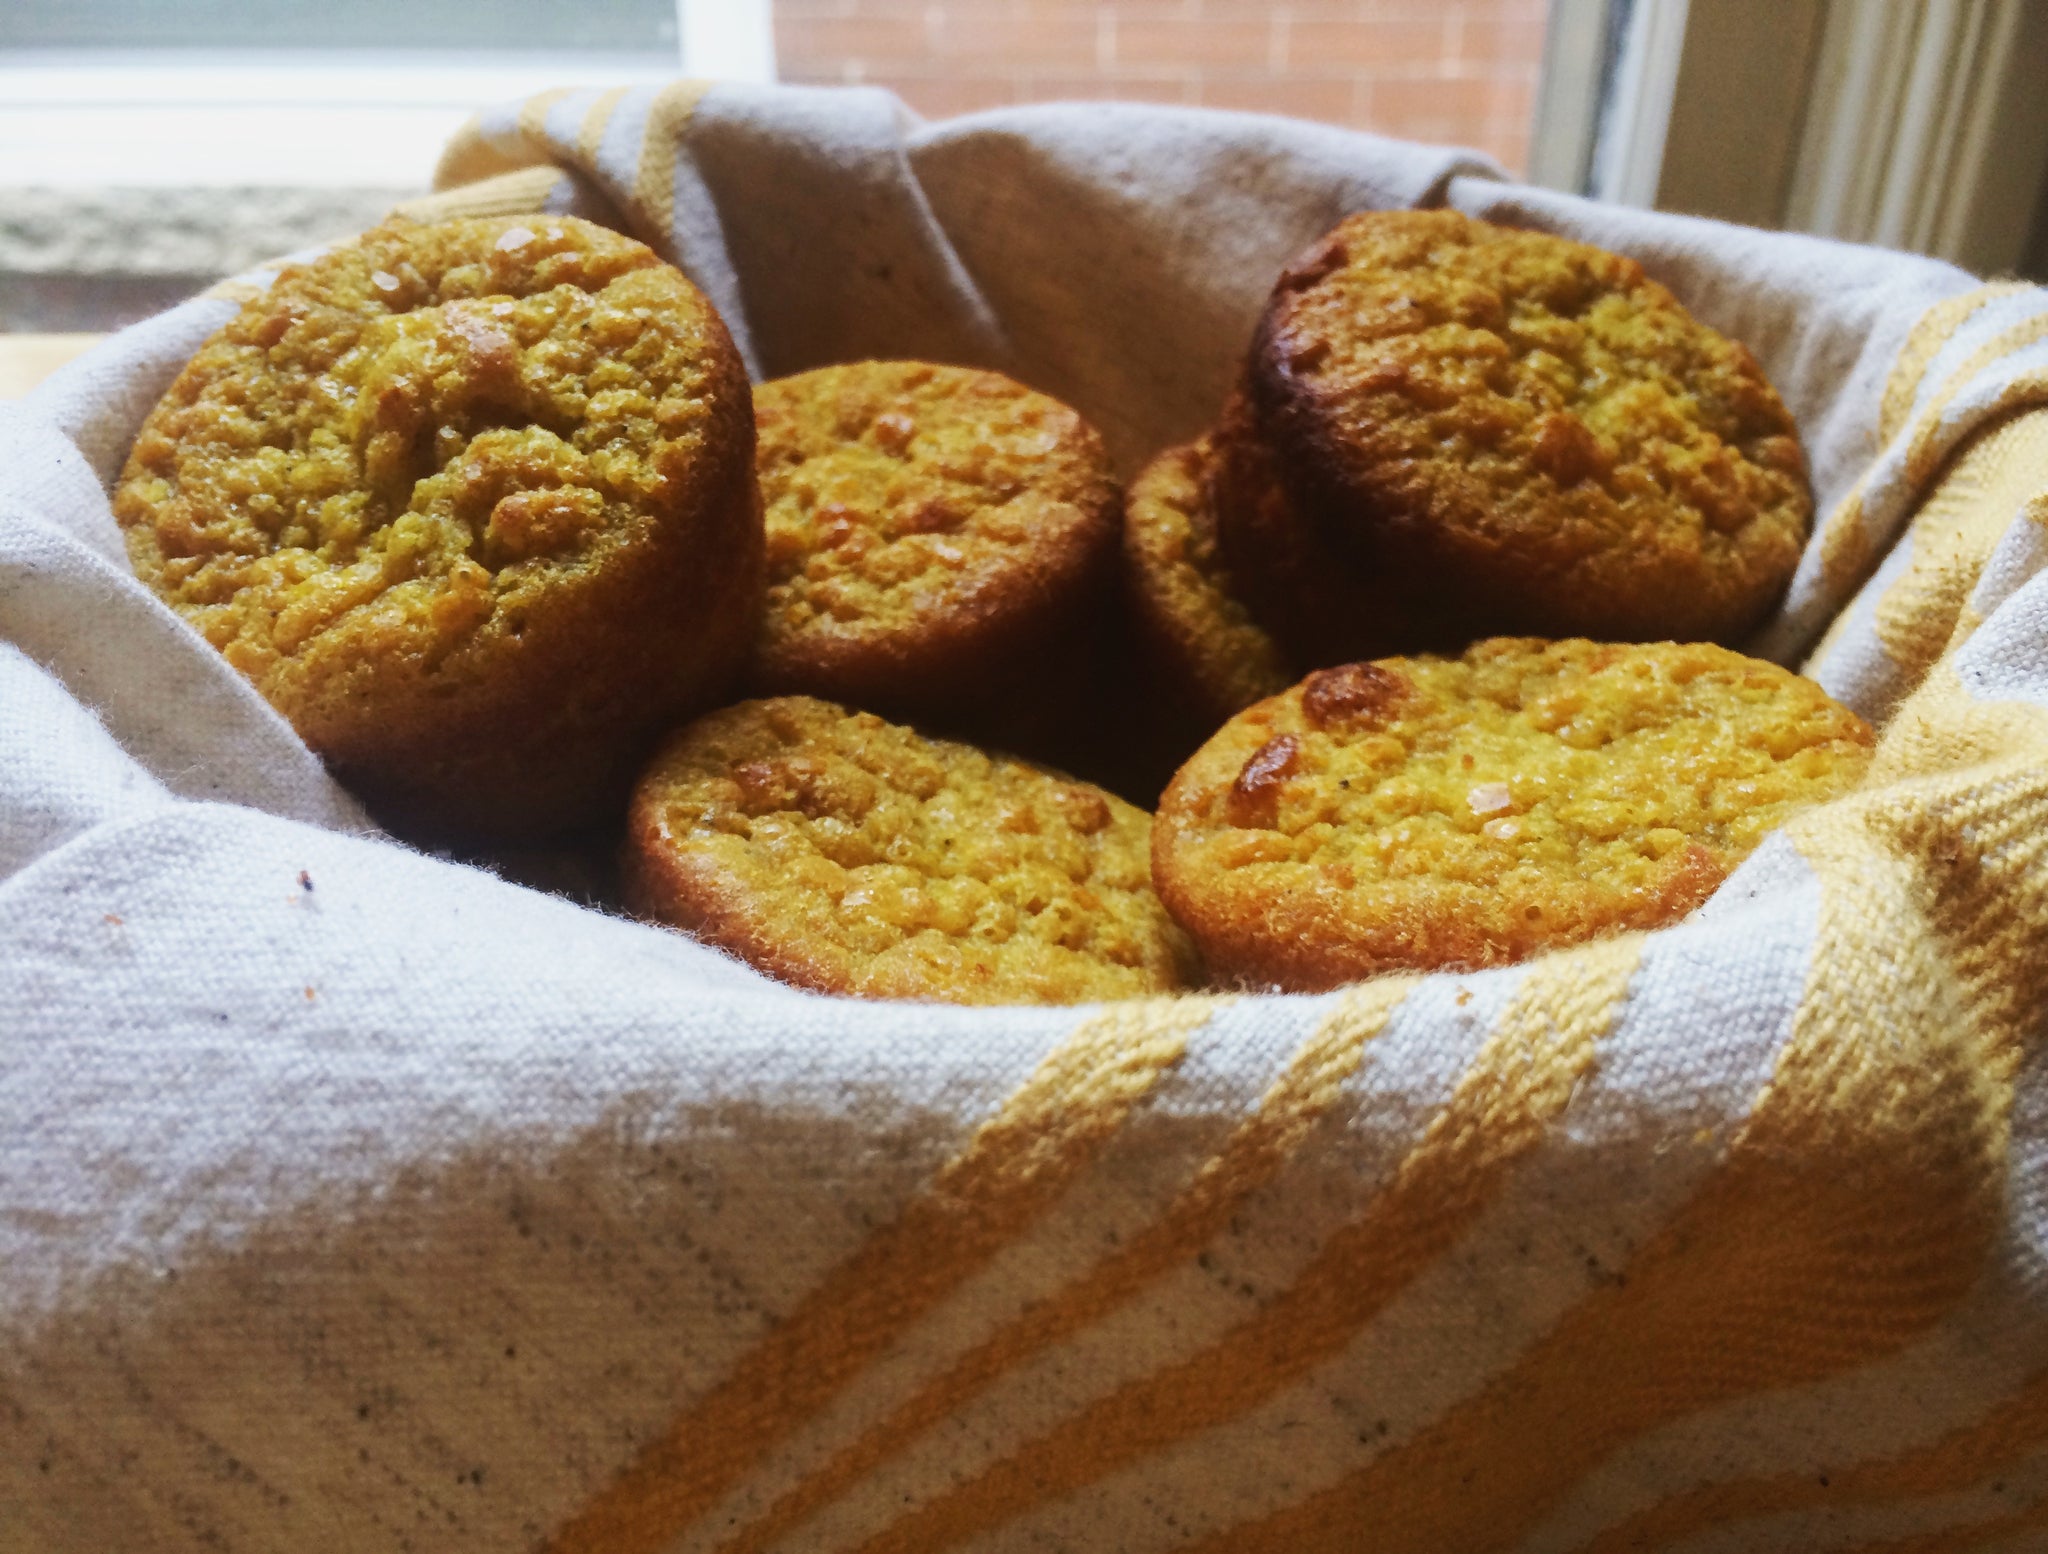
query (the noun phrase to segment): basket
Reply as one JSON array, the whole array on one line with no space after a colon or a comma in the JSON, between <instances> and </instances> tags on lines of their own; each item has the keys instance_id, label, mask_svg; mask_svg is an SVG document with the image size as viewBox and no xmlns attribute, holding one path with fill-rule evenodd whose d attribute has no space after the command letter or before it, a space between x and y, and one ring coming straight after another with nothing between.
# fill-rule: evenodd
<instances>
[{"instance_id":1,"label":"basket","mask_svg":"<svg viewBox=\"0 0 2048 1554\"><path fill-rule=\"evenodd\" d=\"M1025 108L924 125L881 91L680 85L547 95L484 114L450 146L428 212L586 213L654 242L712 295L757 375L877 354L996 366L1078 406L1126 469L1214 416L1272 275L1348 210L1439 203L1623 250L1761 360L1803 427L1823 519L1760 650L1811 672L1883 731L1869 781L1776 834L1687 922L1481 973L1385 978L1322 997L1188 997L1065 1011L850 1004L778 988L695 944L382 839L277 716L129 574L104 494L144 413L256 274L113 337L0 420L0 1548L47 1551L990 1551L1962 1550L2048 1547L2048 321L2048 294L1897 254L1619 209L1515 185L1477 157L1260 116L1127 106Z\"/></svg>"}]
</instances>

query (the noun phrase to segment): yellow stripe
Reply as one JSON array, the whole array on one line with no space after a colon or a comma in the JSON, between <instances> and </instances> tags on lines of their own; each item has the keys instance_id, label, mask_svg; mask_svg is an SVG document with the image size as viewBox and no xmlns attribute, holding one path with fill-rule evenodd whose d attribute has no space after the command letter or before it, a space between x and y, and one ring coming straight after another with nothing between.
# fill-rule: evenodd
<instances>
[{"instance_id":1,"label":"yellow stripe","mask_svg":"<svg viewBox=\"0 0 2048 1554\"><path fill-rule=\"evenodd\" d=\"M871 1361L1055 1203L1166 1069L1180 1060L1188 1035L1222 1006L1217 999L1141 1000L1106 1008L1074 1031L893 1223L872 1235L719 1383L692 1405L607 1488L582 1508L545 1546L555 1554L658 1554L733 1485L766 1451L821 1410Z\"/></svg>"},{"instance_id":2,"label":"yellow stripe","mask_svg":"<svg viewBox=\"0 0 2048 1554\"><path fill-rule=\"evenodd\" d=\"M2028 703L1979 701L1963 689L1951 661L1944 660L1894 717L1873 759L1872 780L1893 785L1859 800L1872 831L1920 863L1928 923L1947 950L1971 1003L1994 1032L1993 1071L2009 1079L2030 1043L2042 1040L2037 1011L2048 1007L2048 742L2048 711Z\"/></svg>"},{"instance_id":3,"label":"yellow stripe","mask_svg":"<svg viewBox=\"0 0 2048 1554\"><path fill-rule=\"evenodd\" d=\"M534 94L522 103L517 114L516 121L519 132L529 145L538 148L550 147L551 143L546 121L555 106L572 95L572 88L554 88Z\"/></svg>"},{"instance_id":4,"label":"yellow stripe","mask_svg":"<svg viewBox=\"0 0 2048 1554\"><path fill-rule=\"evenodd\" d=\"M1925 485L1952 451L1943 418L1958 396L1975 385L1979 376L1998 361L2048 335L2048 312L2017 322L1980 348L1944 380L1940 389L1914 419L1899 479L1909 487ZM1866 482L1860 482L1829 517L1819 537L1823 576L1836 588L1846 591L1860 579L1873 560L1874 544L1863 521ZM1990 425L1998 416L2012 414L2048 397L2048 374L2038 370L2018 375L2001 386L1997 399L1983 410L1979 427Z\"/></svg>"},{"instance_id":5,"label":"yellow stripe","mask_svg":"<svg viewBox=\"0 0 2048 1554\"><path fill-rule=\"evenodd\" d=\"M523 144L517 150L507 152L481 133L481 116L471 116L444 147L431 182L432 190L444 192L524 168L551 165L544 120L549 109L568 94L568 89L552 89L524 100L514 122Z\"/></svg>"},{"instance_id":6,"label":"yellow stripe","mask_svg":"<svg viewBox=\"0 0 2048 1554\"><path fill-rule=\"evenodd\" d=\"M1911 330L1888 377L1879 415L1879 441L1888 442L1907 421L1928 367L1961 327L1985 305L2002 297L2032 289L2029 282L2010 281L1987 284L1937 303L1925 311Z\"/></svg>"},{"instance_id":7,"label":"yellow stripe","mask_svg":"<svg viewBox=\"0 0 2048 1554\"><path fill-rule=\"evenodd\" d=\"M2000 540L2020 516L2029 499L2048 490L2048 410L2035 410L2014 418L1971 440L1914 517L1909 539L1912 548L1910 562L1875 604L1875 633L1887 656L1916 684L1942 652L1961 641L1956 632L1969 595Z\"/></svg>"},{"instance_id":8,"label":"yellow stripe","mask_svg":"<svg viewBox=\"0 0 2048 1554\"><path fill-rule=\"evenodd\" d=\"M404 202L394 208L393 214L420 221L436 221L478 216L532 213L542 211L558 186L566 182L568 175L550 164L526 167Z\"/></svg>"},{"instance_id":9,"label":"yellow stripe","mask_svg":"<svg viewBox=\"0 0 2048 1554\"><path fill-rule=\"evenodd\" d=\"M702 80L683 80L662 88L650 106L646 119L640 159L629 200L630 211L646 223L647 231L640 234L664 253L674 253L674 175L684 131L697 106L713 83Z\"/></svg>"},{"instance_id":10,"label":"yellow stripe","mask_svg":"<svg viewBox=\"0 0 2048 1554\"><path fill-rule=\"evenodd\" d=\"M975 1347L801 1482L721 1548L723 1554L750 1554L767 1546L958 1410L1032 1356L1100 1320L1195 1254L1223 1228L1248 1195L1271 1179L1335 1101L1346 1078L1357 1069L1367 1045L1413 988L1415 979L1397 976L1350 989L1329 1018L1308 1038L1250 1116L1157 1220L1055 1297L1031 1309Z\"/></svg>"},{"instance_id":11,"label":"yellow stripe","mask_svg":"<svg viewBox=\"0 0 2048 1554\"><path fill-rule=\"evenodd\" d=\"M1946 657L1933 668L1919 689L1902 702L1880 736L1858 803L1867 807L1873 795L1903 784L1922 783L1930 797L1939 801L1951 788L1970 786L1987 766L2013 762L2024 772L2028 764L2048 761L2048 711L2023 703L1980 701L1962 686L1952 658Z\"/></svg>"},{"instance_id":12,"label":"yellow stripe","mask_svg":"<svg viewBox=\"0 0 2048 1554\"><path fill-rule=\"evenodd\" d=\"M1548 1124L1564 1107L1618 1013L1642 950L1633 935L1555 955L1531 967L1503 1019L1387 1189L1329 1238L1292 1285L1212 1345L1152 1376L1120 1388L976 1477L923 1505L861 1545L861 1554L925 1554L958 1546L1043 1501L1071 1493L1167 1446L1229 1421L1292 1385L1339 1351L1393 1296L1457 1242L1498 1194L1516 1163L1543 1139Z\"/></svg>"},{"instance_id":13,"label":"yellow stripe","mask_svg":"<svg viewBox=\"0 0 2048 1554\"><path fill-rule=\"evenodd\" d=\"M1904 428L1927 371L1936 356L1977 311L1995 299L2029 289L2027 283L2007 282L1982 286L1932 305L1916 322L1889 373L1880 406L1878 433L1879 444L1889 444ZM1860 479L1820 524L1816 537L1821 547L1823 575L1832 581L1855 577L1866 559L1867 545L1858 546L1866 481Z\"/></svg>"},{"instance_id":14,"label":"yellow stripe","mask_svg":"<svg viewBox=\"0 0 2048 1554\"><path fill-rule=\"evenodd\" d=\"M1865 499L1869 478L1867 473L1829 514L1816 537L1819 549L1821 578L1837 593L1846 593L1854 587L1870 563L1873 546L1863 521Z\"/></svg>"},{"instance_id":15,"label":"yellow stripe","mask_svg":"<svg viewBox=\"0 0 2048 1554\"><path fill-rule=\"evenodd\" d=\"M516 154L502 150L481 132L481 116L472 115L443 148L430 184L434 191L445 191L545 162L545 157L530 149Z\"/></svg>"},{"instance_id":16,"label":"yellow stripe","mask_svg":"<svg viewBox=\"0 0 2048 1554\"><path fill-rule=\"evenodd\" d=\"M1662 1548L1705 1529L1733 1522L1827 1507L1872 1506L1963 1491L2030 1455L2048 1435L2048 1370L2033 1375L2020 1392L1995 1408L1984 1420L1955 1430L1930 1445L1891 1457L1818 1472L1805 1471L1703 1486L1648 1508L1612 1526L1586 1546L1582 1554L1636 1554Z\"/></svg>"},{"instance_id":17,"label":"yellow stripe","mask_svg":"<svg viewBox=\"0 0 2048 1554\"><path fill-rule=\"evenodd\" d=\"M628 88L621 87L607 90L594 101L580 125L577 139L576 152L579 167L587 173L595 169L605 133L617 108L628 92Z\"/></svg>"},{"instance_id":18,"label":"yellow stripe","mask_svg":"<svg viewBox=\"0 0 2048 1554\"><path fill-rule=\"evenodd\" d=\"M1868 570L1877 552L1864 522L1864 486L1860 482L1834 510L1821 534L1821 571L1835 590L1850 591ZM1961 392L1973 385L1954 378L1913 429L1913 441L1899 479L1910 485L1923 485L1948 456L1941 416ZM2048 370L2020 374L1999 386L1999 396L1980 413L1980 428L2048 398Z\"/></svg>"},{"instance_id":19,"label":"yellow stripe","mask_svg":"<svg viewBox=\"0 0 2048 1554\"><path fill-rule=\"evenodd\" d=\"M1995 364L2048 337L2048 308L2008 326L1979 347L1945 378L1916 421L1912 447L1907 460L1907 478L1916 483L1927 479L1945 453L1936 442L1941 422L1951 404ZM2000 405L2011 405L2010 390L2000 395ZM2037 374L2016 381L2038 381Z\"/></svg>"},{"instance_id":20,"label":"yellow stripe","mask_svg":"<svg viewBox=\"0 0 2048 1554\"><path fill-rule=\"evenodd\" d=\"M1419 1433L1306 1500L1197 1546L1198 1554L1271 1550L1305 1554L1354 1550L1367 1526L1375 1554L1478 1553L1515 1544L1599 1463L1639 1435L1716 1403L1823 1379L1894 1353L1940 1321L1973 1287L1999 1228L2014 1031L1940 952L1915 864L1872 838L1873 805L1853 798L1811 813L1789 829L1823 884L1812 964L1789 1042L1724 1162L1632 1262L1623 1281L1593 1292L1509 1369ZM1956 923L1951 937L1972 938L1975 928Z\"/></svg>"}]
</instances>

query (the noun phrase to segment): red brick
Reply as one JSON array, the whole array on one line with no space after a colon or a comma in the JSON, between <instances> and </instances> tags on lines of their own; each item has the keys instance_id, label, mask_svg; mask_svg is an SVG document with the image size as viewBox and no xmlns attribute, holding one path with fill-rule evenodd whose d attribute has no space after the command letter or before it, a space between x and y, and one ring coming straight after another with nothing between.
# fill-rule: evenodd
<instances>
[{"instance_id":1,"label":"red brick","mask_svg":"<svg viewBox=\"0 0 2048 1554\"><path fill-rule=\"evenodd\" d=\"M1540 67L1547 29L1547 18L1540 13L1530 17L1465 15L1457 26L1456 57L1471 68L1484 68L1499 65Z\"/></svg>"},{"instance_id":2,"label":"red brick","mask_svg":"<svg viewBox=\"0 0 2048 1554\"><path fill-rule=\"evenodd\" d=\"M1337 18L1371 22L1382 20L1444 20L1453 0L1356 0L1346 17ZM1299 9L1301 0L1289 0L1293 8Z\"/></svg>"},{"instance_id":3,"label":"red brick","mask_svg":"<svg viewBox=\"0 0 2048 1554\"><path fill-rule=\"evenodd\" d=\"M1245 111L1270 113L1334 123L1357 123L1359 110L1356 81L1348 76L1310 77L1226 77L1206 76L1200 81L1197 101L1204 106Z\"/></svg>"},{"instance_id":4,"label":"red brick","mask_svg":"<svg viewBox=\"0 0 2048 1554\"><path fill-rule=\"evenodd\" d=\"M1435 147L1468 149L1486 153L1488 149L1478 127L1468 122L1454 120L1391 122L1368 112L1357 127L1381 136Z\"/></svg>"},{"instance_id":5,"label":"red brick","mask_svg":"<svg viewBox=\"0 0 2048 1554\"><path fill-rule=\"evenodd\" d=\"M1393 123L1455 121L1473 126L1467 133L1477 133L1492 117L1493 82L1486 78L1439 77L1432 79L1370 79L1367 89L1366 110L1375 120Z\"/></svg>"},{"instance_id":6,"label":"red brick","mask_svg":"<svg viewBox=\"0 0 2048 1554\"><path fill-rule=\"evenodd\" d=\"M1523 127L1516 131L1508 131L1497 127L1476 141L1478 148L1491 154L1509 171L1518 175L1527 174L1530 138L1527 128Z\"/></svg>"},{"instance_id":7,"label":"red brick","mask_svg":"<svg viewBox=\"0 0 2048 1554\"><path fill-rule=\"evenodd\" d=\"M1492 80L1490 118L1497 122L1521 123L1530 120L1534 115L1538 84L1536 76L1532 73L1524 76L1495 76Z\"/></svg>"},{"instance_id":8,"label":"red brick","mask_svg":"<svg viewBox=\"0 0 2048 1554\"><path fill-rule=\"evenodd\" d=\"M1274 13L1290 19L1332 22L1351 22L1378 15L1417 16L1442 15L1443 0L1386 0L1285 0L1270 8Z\"/></svg>"},{"instance_id":9,"label":"red brick","mask_svg":"<svg viewBox=\"0 0 2048 1554\"><path fill-rule=\"evenodd\" d=\"M863 78L856 63L844 62L835 67L827 65L808 65L800 69L791 69L778 60L777 77L778 83L801 86L833 86L862 83Z\"/></svg>"},{"instance_id":10,"label":"red brick","mask_svg":"<svg viewBox=\"0 0 2048 1554\"><path fill-rule=\"evenodd\" d=\"M1393 136L1436 143L1480 145L1499 120L1489 111L1492 82L1482 79L1445 78L1436 80L1374 80L1365 84L1363 105L1365 121L1375 131Z\"/></svg>"},{"instance_id":11,"label":"red brick","mask_svg":"<svg viewBox=\"0 0 2048 1554\"><path fill-rule=\"evenodd\" d=\"M1127 18L1155 21L1189 20L1206 16L1227 19L1238 19L1265 15L1272 7L1249 0L1191 0L1097 0L1100 11L1120 21Z\"/></svg>"},{"instance_id":12,"label":"red brick","mask_svg":"<svg viewBox=\"0 0 2048 1554\"><path fill-rule=\"evenodd\" d=\"M1347 22L1290 19L1284 30L1285 46L1284 65L1295 70L1325 70L1353 67L1377 73L1419 73L1440 69L1450 47L1449 29L1444 16L1426 18L1384 18Z\"/></svg>"},{"instance_id":13,"label":"red brick","mask_svg":"<svg viewBox=\"0 0 2048 1554\"><path fill-rule=\"evenodd\" d=\"M1180 65L1199 68L1219 66L1263 70L1272 68L1276 26L1272 17L1209 17L1171 20L1115 15L1112 28L1113 60L1122 67L1141 64Z\"/></svg>"},{"instance_id":14,"label":"red brick","mask_svg":"<svg viewBox=\"0 0 2048 1554\"><path fill-rule=\"evenodd\" d=\"M1089 71L1100 66L1102 28L1095 6L1036 8L1030 12L997 11L996 7L958 1L938 9L931 31L932 53L936 58L999 61L1019 69L1042 66Z\"/></svg>"},{"instance_id":15,"label":"red brick","mask_svg":"<svg viewBox=\"0 0 2048 1554\"><path fill-rule=\"evenodd\" d=\"M1075 75L1031 73L1020 82L1021 100L1037 102L1065 100L1120 100L1180 104L1194 102L1195 80L1187 73L1162 72L1154 74L1106 73Z\"/></svg>"},{"instance_id":16,"label":"red brick","mask_svg":"<svg viewBox=\"0 0 2048 1554\"><path fill-rule=\"evenodd\" d=\"M848 60L903 62L922 62L931 54L925 21L909 16L785 17L777 6L775 34L778 64L785 73L813 68L831 68L836 62Z\"/></svg>"}]
</instances>

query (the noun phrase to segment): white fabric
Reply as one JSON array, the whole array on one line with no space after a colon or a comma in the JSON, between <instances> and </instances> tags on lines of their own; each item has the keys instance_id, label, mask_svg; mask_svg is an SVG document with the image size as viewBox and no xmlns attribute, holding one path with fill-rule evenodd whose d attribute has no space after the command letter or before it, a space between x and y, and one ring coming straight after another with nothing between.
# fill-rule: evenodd
<instances>
[{"instance_id":1,"label":"white fabric","mask_svg":"<svg viewBox=\"0 0 2048 1554\"><path fill-rule=\"evenodd\" d=\"M792 993L676 935L607 917L382 839L276 714L125 570L104 495L142 416L230 303L200 299L116 337L0 417L0 1550L493 1550L533 1547L920 1191L1087 1012L854 1005ZM1125 469L1213 417L1272 275L1346 210L1442 201L1632 252L1698 313L1751 345L1800 418L1824 510L1875 458L1878 399L1907 332L1927 306L1974 283L1944 264L1582 202L1505 183L1475 158L1278 120L1131 107L1019 110L923 126L886 95L720 87L699 106L676 172L675 253L722 306L761 373L870 353L989 362L1069 399L1104 427ZM1300 1498L1487 1382L1636 1250L1707 1169L1768 1076L1811 965L1817 891L1808 865L1780 839L1755 856L1696 920L1652 939L1593 1077L1475 1228L1336 1355L1241 1417L978 1536L973 1548L1167 1549ZM1249 1200L1203 1261L1174 1269L1100 1324L1028 1362L776 1547L841 1549L1113 1387L1210 1342L1313 1259L1325 1237L1389 1182L1532 973L1523 968L1426 982L1374 1041L1306 1150ZM1332 999L1237 1002L1207 1024L1108 1151L985 1272L950 1292L855 1386L776 1448L676 1547L709 1548L936 1367L1062 1285L1158 1211L1254 1107ZM1735 1404L1633 1441L1531 1532L1528 1549L1566 1549L1637 1506L1716 1474L1849 1450L1861 1437L1824 1392ZM2048 1354L2038 1190L2016 1196L2002 1283L1927 1345L1996 1355L1929 1402L1915 1354L1844 1389L1887 1417L1880 1444L1927 1439ZM2048 701L2048 610L2029 559L1958 668L1976 695ZM1803 580L1775 646L1795 656L1839 605ZM1815 1519L1793 1515L1727 1547L1814 1548ZM644 92L617 110L600 156L634 160ZM2038 1165L2044 1109L2033 1066L2014 1148ZM1920 1511L1934 1527L1983 1506Z\"/></svg>"}]
</instances>

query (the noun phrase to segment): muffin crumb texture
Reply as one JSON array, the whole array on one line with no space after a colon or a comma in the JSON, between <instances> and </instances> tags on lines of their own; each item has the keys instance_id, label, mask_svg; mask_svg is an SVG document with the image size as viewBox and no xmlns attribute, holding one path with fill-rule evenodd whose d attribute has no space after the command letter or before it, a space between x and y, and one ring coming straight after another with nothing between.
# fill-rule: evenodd
<instances>
[{"instance_id":1,"label":"muffin crumb texture","mask_svg":"<svg viewBox=\"0 0 2048 1554\"><path fill-rule=\"evenodd\" d=\"M1812 505L1794 420L1746 348L1697 321L1633 260L1548 234L1504 228L1445 210L1354 215L1280 278L1253 354L1258 421L1309 500L1302 516L1371 561L1422 565L1447 595L1436 607L1457 617L1478 608L1501 628L1624 639L1730 639L1752 626L1783 589L1804 543Z\"/></svg>"},{"instance_id":2,"label":"muffin crumb texture","mask_svg":"<svg viewBox=\"0 0 2048 1554\"><path fill-rule=\"evenodd\" d=\"M634 909L690 931L784 980L815 989L874 997L981 1003L1068 1003L1167 992L1189 985L1196 971L1188 944L1149 887L1149 815L1091 785L803 696L743 703L701 719L669 741L639 786L630 821L626 870Z\"/></svg>"},{"instance_id":3,"label":"muffin crumb texture","mask_svg":"<svg viewBox=\"0 0 2048 1554\"><path fill-rule=\"evenodd\" d=\"M646 247L581 224L534 217L483 241L468 222L432 229L386 228L292 273L200 350L137 443L118 501L138 569L247 675L290 685L293 659L353 611L361 646L428 658L445 654L495 614L511 615L548 573L593 567L665 499L703 425L716 356L702 337L708 310L675 307L676 276Z\"/></svg>"},{"instance_id":4,"label":"muffin crumb texture","mask_svg":"<svg viewBox=\"0 0 2048 1554\"><path fill-rule=\"evenodd\" d=\"M1846 791L1868 764L1871 729L1804 678L1712 645L1492 639L1455 658L1400 658L1328 669L1235 718L1187 764L1162 801L1154 862L1162 893L1217 971L1255 983L1312 989L1391 968L1439 969L1493 965L1610 930L1659 926L1694 908L1759 841L1797 809Z\"/></svg>"},{"instance_id":5,"label":"muffin crumb texture","mask_svg":"<svg viewBox=\"0 0 2048 1554\"><path fill-rule=\"evenodd\" d=\"M373 790L410 790L443 814L496 815L515 829L589 818L625 786L610 770L654 725L701 708L739 669L756 616L761 537L750 484L751 428L745 377L720 320L690 283L643 244L569 217L389 224L284 272L196 353L143 427L113 502L136 573L226 656L344 776Z\"/></svg>"},{"instance_id":6,"label":"muffin crumb texture","mask_svg":"<svg viewBox=\"0 0 2048 1554\"><path fill-rule=\"evenodd\" d=\"M860 362L818 369L761 385L756 391L757 464L765 509L768 585L755 681L762 690L810 692L893 708L938 704L1042 641L1074 608L1077 596L1109 566L1116 533L1116 492L1098 434L1073 410L998 373L918 362Z\"/></svg>"}]
</instances>

